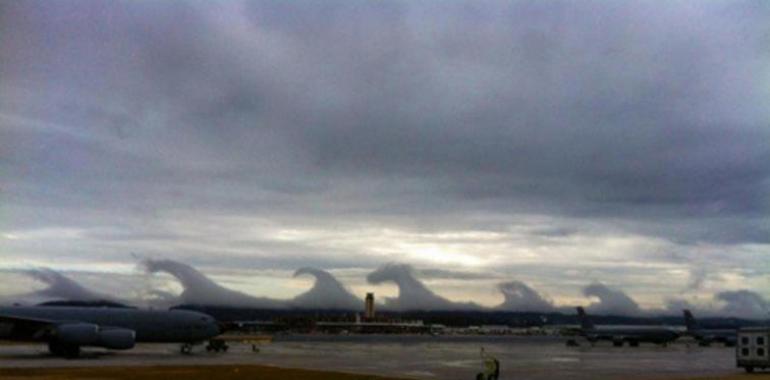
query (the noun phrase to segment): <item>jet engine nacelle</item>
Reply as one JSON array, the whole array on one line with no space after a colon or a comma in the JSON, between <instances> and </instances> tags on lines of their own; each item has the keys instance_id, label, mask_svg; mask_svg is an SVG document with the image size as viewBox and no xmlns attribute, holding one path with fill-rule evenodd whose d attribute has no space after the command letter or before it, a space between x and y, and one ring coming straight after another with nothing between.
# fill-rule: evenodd
<instances>
[{"instance_id":1,"label":"jet engine nacelle","mask_svg":"<svg viewBox=\"0 0 770 380\"><path fill-rule=\"evenodd\" d=\"M93 345L99 341L100 335L99 326L94 324L80 323L72 323L70 324L64 324L57 326L55 331L56 341L65 344L79 346Z\"/></svg>"},{"instance_id":2,"label":"jet engine nacelle","mask_svg":"<svg viewBox=\"0 0 770 380\"><path fill-rule=\"evenodd\" d=\"M71 323L57 326L56 331L55 340L59 343L75 346L88 346L101 347L111 349L129 349L134 347L135 343L135 332L129 329L115 328L102 329L98 325L85 323Z\"/></svg>"},{"instance_id":3,"label":"jet engine nacelle","mask_svg":"<svg viewBox=\"0 0 770 380\"><path fill-rule=\"evenodd\" d=\"M108 329L100 331L99 336L99 341L97 346L112 349L120 350L133 348L135 344L135 331L127 329L116 328L112 329Z\"/></svg>"}]
</instances>

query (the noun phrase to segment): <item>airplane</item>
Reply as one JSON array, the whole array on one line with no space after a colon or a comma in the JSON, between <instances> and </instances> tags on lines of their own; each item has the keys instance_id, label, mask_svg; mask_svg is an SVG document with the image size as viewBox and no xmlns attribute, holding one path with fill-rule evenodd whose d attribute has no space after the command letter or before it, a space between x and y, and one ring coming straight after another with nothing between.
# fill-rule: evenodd
<instances>
[{"instance_id":1,"label":"airplane","mask_svg":"<svg viewBox=\"0 0 770 380\"><path fill-rule=\"evenodd\" d=\"M717 342L722 343L726 346L731 347L736 345L737 341L737 331L734 329L708 329L700 327L698 323L690 310L686 309L683 311L686 329L686 334L693 337L701 346L708 346L713 342Z\"/></svg>"},{"instance_id":2,"label":"airplane","mask_svg":"<svg viewBox=\"0 0 770 380\"><path fill-rule=\"evenodd\" d=\"M667 327L657 326L610 326L598 327L594 325L582 307L577 307L578 316L581 324L580 335L584 336L592 344L601 340L612 341L614 346L618 347L622 347L625 342L628 342L629 346L636 347L643 342L665 345L677 339L681 335L676 331Z\"/></svg>"},{"instance_id":3,"label":"airplane","mask_svg":"<svg viewBox=\"0 0 770 380\"><path fill-rule=\"evenodd\" d=\"M189 354L194 344L201 343L220 334L220 327L212 317L198 312L178 310L143 310L132 308L40 306L18 307L0 307L0 339L17 341L46 342L51 353L57 356L72 358L79 356L81 347L99 347L118 350L132 349L137 342L163 343L182 343L182 353Z\"/></svg>"}]
</instances>

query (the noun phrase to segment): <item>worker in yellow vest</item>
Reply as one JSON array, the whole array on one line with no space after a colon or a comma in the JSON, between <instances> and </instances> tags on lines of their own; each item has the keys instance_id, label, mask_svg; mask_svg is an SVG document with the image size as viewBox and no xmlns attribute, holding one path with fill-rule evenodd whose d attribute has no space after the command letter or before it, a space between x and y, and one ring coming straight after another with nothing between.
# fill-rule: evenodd
<instances>
[{"instance_id":1,"label":"worker in yellow vest","mask_svg":"<svg viewBox=\"0 0 770 380\"><path fill-rule=\"evenodd\" d=\"M500 365L498 360L494 357L485 352L484 348L482 346L480 353L482 360L483 368L483 372L478 373L475 380L499 380L499 375Z\"/></svg>"}]
</instances>

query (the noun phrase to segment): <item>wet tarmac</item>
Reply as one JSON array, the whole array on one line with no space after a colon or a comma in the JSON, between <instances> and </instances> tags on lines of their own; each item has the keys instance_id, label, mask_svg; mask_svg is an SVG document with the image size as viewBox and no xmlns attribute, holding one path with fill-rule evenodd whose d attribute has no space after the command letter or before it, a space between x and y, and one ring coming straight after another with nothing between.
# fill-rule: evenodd
<instances>
[{"instance_id":1,"label":"wet tarmac","mask_svg":"<svg viewBox=\"0 0 770 380\"><path fill-rule=\"evenodd\" d=\"M270 365L282 367L316 369L412 378L458 380L475 379L475 374L481 370L482 364L479 352L482 347L501 362L501 379L665 379L727 375L741 372L735 367L734 349L722 347L699 347L693 344L678 343L663 347L653 345L617 348L607 344L592 346L584 343L581 347L566 347L563 339L541 337L535 338L513 337L452 337L366 336L360 337L330 336L278 337L273 343L258 346L260 352L252 352L252 346L245 344L232 344L228 353L208 353L198 346L192 355L181 355L177 345L140 345L131 351L113 352L98 349L86 350L83 358L74 360L62 359L50 356L43 345L18 345L0 346L0 367L81 367L85 366L220 365L247 364Z\"/></svg>"}]
</instances>

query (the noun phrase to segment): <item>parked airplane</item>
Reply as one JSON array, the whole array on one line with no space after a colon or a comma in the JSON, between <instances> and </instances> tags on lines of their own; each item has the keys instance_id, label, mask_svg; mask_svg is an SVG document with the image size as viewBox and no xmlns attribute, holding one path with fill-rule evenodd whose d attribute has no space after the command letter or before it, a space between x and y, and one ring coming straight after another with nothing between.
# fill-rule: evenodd
<instances>
[{"instance_id":1,"label":"parked airplane","mask_svg":"<svg viewBox=\"0 0 770 380\"><path fill-rule=\"evenodd\" d=\"M735 346L737 339L737 329L708 329L700 327L690 310L683 310L686 328L686 333L694 338L702 346L707 346L714 342L722 343L726 346Z\"/></svg>"},{"instance_id":2,"label":"parked airplane","mask_svg":"<svg viewBox=\"0 0 770 380\"><path fill-rule=\"evenodd\" d=\"M594 325L582 307L577 307L578 316L581 324L580 335L584 336L589 342L594 343L600 340L612 341L614 346L621 347L626 341L631 346L637 346L643 342L654 343L664 345L677 339L680 334L676 331L667 327L657 326L610 326L598 327Z\"/></svg>"},{"instance_id":3,"label":"parked airplane","mask_svg":"<svg viewBox=\"0 0 770 380\"><path fill-rule=\"evenodd\" d=\"M193 344L205 341L219 334L219 327L213 318L203 313L178 310L161 311L122 308L63 307L36 306L32 307L0 307L0 339L9 340L47 342L50 352L55 355L69 357L78 357L81 347L87 346L121 350L133 348L136 342L170 343L183 343L182 352L188 352Z\"/></svg>"}]
</instances>

